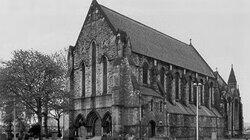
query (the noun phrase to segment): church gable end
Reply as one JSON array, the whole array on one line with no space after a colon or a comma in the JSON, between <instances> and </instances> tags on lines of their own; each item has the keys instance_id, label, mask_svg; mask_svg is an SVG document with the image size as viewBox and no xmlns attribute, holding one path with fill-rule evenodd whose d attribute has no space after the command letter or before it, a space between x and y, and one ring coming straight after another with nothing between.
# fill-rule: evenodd
<instances>
[{"instance_id":1,"label":"church gable end","mask_svg":"<svg viewBox=\"0 0 250 140\"><path fill-rule=\"evenodd\" d=\"M112 68L113 64L112 60L117 57L116 36L112 27L112 26L108 20L97 2L93 1L90 6L88 13L86 17L82 28L75 45L73 54L74 60L73 64L75 79L75 93L76 97L75 98L96 96L101 95L105 92L105 94L110 94L112 89L111 88L113 84L112 79ZM102 61L104 57L107 61ZM106 71L105 73L103 72L104 68ZM104 87L105 84L108 87ZM83 76L83 72L85 73Z\"/></svg>"},{"instance_id":2,"label":"church gable end","mask_svg":"<svg viewBox=\"0 0 250 140\"><path fill-rule=\"evenodd\" d=\"M106 17L99 5L96 1L93 1L91 5L90 6L89 10L84 22L83 26L76 42L75 49L75 65L77 68L81 62L84 61L85 65L91 65L89 58L91 58L91 42L94 41L96 42L97 60L98 61L100 62L103 55L105 55L109 60L114 58L116 56L115 37L114 31L112 26Z\"/></svg>"}]
</instances>

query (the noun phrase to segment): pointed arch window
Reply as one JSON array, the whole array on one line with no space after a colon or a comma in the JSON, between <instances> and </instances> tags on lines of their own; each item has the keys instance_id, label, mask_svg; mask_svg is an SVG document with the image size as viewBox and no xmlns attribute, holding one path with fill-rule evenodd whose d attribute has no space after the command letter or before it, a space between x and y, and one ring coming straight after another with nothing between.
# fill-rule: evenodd
<instances>
[{"instance_id":1,"label":"pointed arch window","mask_svg":"<svg viewBox=\"0 0 250 140\"><path fill-rule=\"evenodd\" d=\"M200 105L203 105L204 99L203 101L204 96L203 91L203 83L200 87Z\"/></svg>"},{"instance_id":2,"label":"pointed arch window","mask_svg":"<svg viewBox=\"0 0 250 140\"><path fill-rule=\"evenodd\" d=\"M213 84L211 81L209 84L209 98L208 102L209 100L208 104L209 108L212 107L214 100L213 88Z\"/></svg>"},{"instance_id":3,"label":"pointed arch window","mask_svg":"<svg viewBox=\"0 0 250 140\"><path fill-rule=\"evenodd\" d=\"M164 90L165 90L165 85L166 87L165 83L165 79L164 68L162 68L160 72L160 81L162 85Z\"/></svg>"},{"instance_id":4,"label":"pointed arch window","mask_svg":"<svg viewBox=\"0 0 250 140\"><path fill-rule=\"evenodd\" d=\"M94 41L92 43L92 96L95 96L96 94L96 45Z\"/></svg>"},{"instance_id":5,"label":"pointed arch window","mask_svg":"<svg viewBox=\"0 0 250 140\"><path fill-rule=\"evenodd\" d=\"M193 86L193 102L196 106L197 100L197 86Z\"/></svg>"},{"instance_id":6,"label":"pointed arch window","mask_svg":"<svg viewBox=\"0 0 250 140\"><path fill-rule=\"evenodd\" d=\"M214 87L211 87L211 105L214 105L215 103L215 98L214 95L215 97L214 91Z\"/></svg>"},{"instance_id":7,"label":"pointed arch window","mask_svg":"<svg viewBox=\"0 0 250 140\"><path fill-rule=\"evenodd\" d=\"M104 55L103 58L103 94L107 94L107 59Z\"/></svg>"},{"instance_id":8,"label":"pointed arch window","mask_svg":"<svg viewBox=\"0 0 250 140\"><path fill-rule=\"evenodd\" d=\"M200 92L200 105L204 105L204 85L203 81L201 81Z\"/></svg>"},{"instance_id":9,"label":"pointed arch window","mask_svg":"<svg viewBox=\"0 0 250 140\"><path fill-rule=\"evenodd\" d=\"M172 85L173 75L169 73L166 75L166 79L165 90L167 95L166 95L170 101L170 97L172 93Z\"/></svg>"},{"instance_id":10,"label":"pointed arch window","mask_svg":"<svg viewBox=\"0 0 250 140\"><path fill-rule=\"evenodd\" d=\"M150 111L153 111L154 103L153 99L151 99L150 104Z\"/></svg>"},{"instance_id":11,"label":"pointed arch window","mask_svg":"<svg viewBox=\"0 0 250 140\"><path fill-rule=\"evenodd\" d=\"M179 95L180 91L180 77L178 73L175 75L175 94L176 100L179 100L180 98L180 93Z\"/></svg>"},{"instance_id":12,"label":"pointed arch window","mask_svg":"<svg viewBox=\"0 0 250 140\"><path fill-rule=\"evenodd\" d=\"M148 84L148 64L146 63L144 63L143 68L143 78L142 81L143 79L143 84Z\"/></svg>"},{"instance_id":13,"label":"pointed arch window","mask_svg":"<svg viewBox=\"0 0 250 140\"><path fill-rule=\"evenodd\" d=\"M188 83L189 89L189 102L192 103L193 101L193 96L192 87L193 89L192 85L192 81L190 79Z\"/></svg>"},{"instance_id":14,"label":"pointed arch window","mask_svg":"<svg viewBox=\"0 0 250 140\"><path fill-rule=\"evenodd\" d=\"M85 65L83 62L81 66L82 70L82 76L81 74L82 80L81 78L82 82L82 97L85 97Z\"/></svg>"}]
</instances>

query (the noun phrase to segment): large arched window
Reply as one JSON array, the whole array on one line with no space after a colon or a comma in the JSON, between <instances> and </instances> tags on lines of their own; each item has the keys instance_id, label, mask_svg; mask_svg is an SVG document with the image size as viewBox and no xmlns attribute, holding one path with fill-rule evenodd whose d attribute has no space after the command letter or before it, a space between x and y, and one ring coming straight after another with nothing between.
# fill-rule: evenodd
<instances>
[{"instance_id":1,"label":"large arched window","mask_svg":"<svg viewBox=\"0 0 250 140\"><path fill-rule=\"evenodd\" d=\"M171 103L172 99L171 98L173 93L172 92L172 88L174 76L173 77L172 73L168 72L170 73L167 73L166 78L166 86L165 84L166 88L165 86L166 90L166 96L167 98Z\"/></svg>"},{"instance_id":2,"label":"large arched window","mask_svg":"<svg viewBox=\"0 0 250 140\"><path fill-rule=\"evenodd\" d=\"M180 91L180 78L179 73L176 73L175 76L175 94L176 100L179 100L180 98L180 93L179 95Z\"/></svg>"},{"instance_id":3,"label":"large arched window","mask_svg":"<svg viewBox=\"0 0 250 140\"><path fill-rule=\"evenodd\" d=\"M204 85L203 80L200 81L201 85L199 87L200 91L199 96L200 94L199 98L200 96L200 105L204 105Z\"/></svg>"},{"instance_id":4,"label":"large arched window","mask_svg":"<svg viewBox=\"0 0 250 140\"><path fill-rule=\"evenodd\" d=\"M192 85L192 79L190 78L188 82L189 90L189 102L192 103L193 102L193 98Z\"/></svg>"},{"instance_id":5,"label":"large arched window","mask_svg":"<svg viewBox=\"0 0 250 140\"><path fill-rule=\"evenodd\" d=\"M214 87L211 87L211 104L214 105L215 104L215 100Z\"/></svg>"},{"instance_id":6,"label":"large arched window","mask_svg":"<svg viewBox=\"0 0 250 140\"><path fill-rule=\"evenodd\" d=\"M193 102L196 106L197 100L197 86L193 86ZM197 81L196 82L197 84Z\"/></svg>"},{"instance_id":7,"label":"large arched window","mask_svg":"<svg viewBox=\"0 0 250 140\"><path fill-rule=\"evenodd\" d=\"M188 87L189 91L189 102L192 103L193 102L193 98L192 87L192 82L191 81L192 80L188 81L188 85L189 89Z\"/></svg>"},{"instance_id":8,"label":"large arched window","mask_svg":"<svg viewBox=\"0 0 250 140\"><path fill-rule=\"evenodd\" d=\"M83 62L81 68L82 66L82 76L81 74L82 80L81 78L82 82L82 97L85 97L85 66Z\"/></svg>"},{"instance_id":9,"label":"large arched window","mask_svg":"<svg viewBox=\"0 0 250 140\"><path fill-rule=\"evenodd\" d=\"M165 85L166 87L165 82L165 76L164 71L165 73L164 68L161 68L160 75L160 81L162 85L164 90L165 90Z\"/></svg>"},{"instance_id":10,"label":"large arched window","mask_svg":"<svg viewBox=\"0 0 250 140\"><path fill-rule=\"evenodd\" d=\"M188 99L188 94L189 94L187 90L188 86L188 80L185 75L181 78L181 89L180 87L181 91L181 98L184 104L185 104L185 105L189 102L185 100Z\"/></svg>"},{"instance_id":11,"label":"large arched window","mask_svg":"<svg viewBox=\"0 0 250 140\"><path fill-rule=\"evenodd\" d=\"M210 97L209 99L210 95L210 86L207 80L206 82L205 80L204 85L204 93L205 91L204 96L204 105L208 107L209 107Z\"/></svg>"},{"instance_id":12,"label":"large arched window","mask_svg":"<svg viewBox=\"0 0 250 140\"><path fill-rule=\"evenodd\" d=\"M104 55L103 57L103 94L106 94L107 92L107 59Z\"/></svg>"},{"instance_id":13,"label":"large arched window","mask_svg":"<svg viewBox=\"0 0 250 140\"><path fill-rule=\"evenodd\" d=\"M148 64L146 63L144 63L143 68L143 78L142 81L143 79L143 84L148 84Z\"/></svg>"},{"instance_id":14,"label":"large arched window","mask_svg":"<svg viewBox=\"0 0 250 140\"><path fill-rule=\"evenodd\" d=\"M214 102L214 97L213 84L214 83L210 82L209 91L210 98L209 101L209 105L212 106Z\"/></svg>"},{"instance_id":15,"label":"large arched window","mask_svg":"<svg viewBox=\"0 0 250 140\"><path fill-rule=\"evenodd\" d=\"M92 96L95 96L96 94L96 46L95 42L92 42Z\"/></svg>"}]
</instances>

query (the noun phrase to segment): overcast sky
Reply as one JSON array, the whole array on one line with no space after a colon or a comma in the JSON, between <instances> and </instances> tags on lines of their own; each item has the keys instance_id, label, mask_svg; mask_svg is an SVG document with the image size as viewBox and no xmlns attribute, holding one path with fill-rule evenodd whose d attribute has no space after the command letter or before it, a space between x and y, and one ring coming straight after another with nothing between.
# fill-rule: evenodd
<instances>
[{"instance_id":1,"label":"overcast sky","mask_svg":"<svg viewBox=\"0 0 250 140\"><path fill-rule=\"evenodd\" d=\"M250 122L250 67L249 63L250 57L249 49L250 45L250 1L246 0L163 0L98 0L99 3L156 29L162 32L189 44L189 39L192 38L192 42L195 47L211 67L213 70L217 69L227 83L231 65L233 63L240 90L243 103L244 117L244 121ZM77 38L92 0L0 0L0 59L7 60L11 58L11 51L18 49L35 49L47 53L51 53L75 44Z\"/></svg>"}]
</instances>

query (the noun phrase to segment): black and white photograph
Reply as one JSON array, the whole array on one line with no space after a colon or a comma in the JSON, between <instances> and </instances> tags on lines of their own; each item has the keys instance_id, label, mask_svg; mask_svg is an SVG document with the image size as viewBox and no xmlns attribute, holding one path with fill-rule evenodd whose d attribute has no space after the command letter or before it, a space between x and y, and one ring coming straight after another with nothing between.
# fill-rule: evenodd
<instances>
[{"instance_id":1,"label":"black and white photograph","mask_svg":"<svg viewBox=\"0 0 250 140\"><path fill-rule=\"evenodd\" d=\"M0 0L0 140L246 140L250 139L250 0L244 0Z\"/></svg>"}]
</instances>

